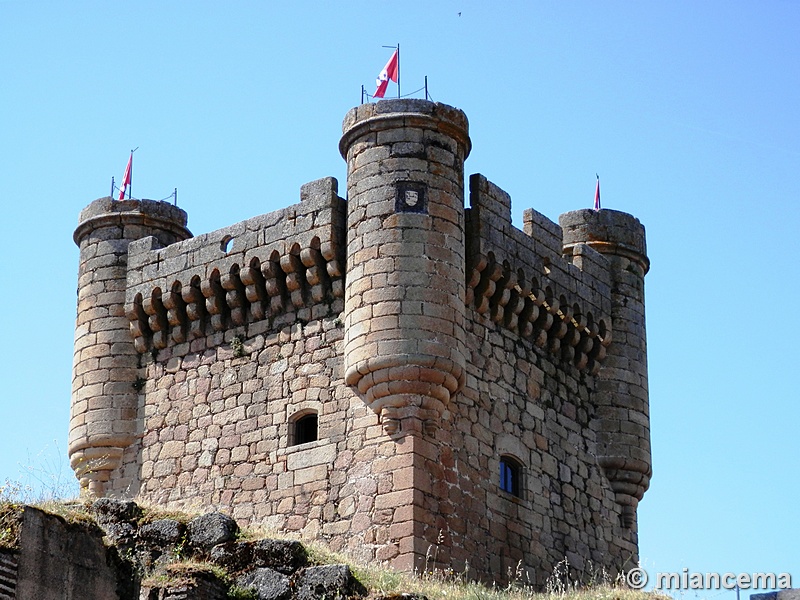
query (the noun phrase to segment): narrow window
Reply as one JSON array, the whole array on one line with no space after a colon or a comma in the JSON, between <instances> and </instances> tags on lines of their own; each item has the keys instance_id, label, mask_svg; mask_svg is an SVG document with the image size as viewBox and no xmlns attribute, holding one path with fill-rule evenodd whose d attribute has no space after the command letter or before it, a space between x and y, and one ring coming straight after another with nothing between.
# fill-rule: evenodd
<instances>
[{"instance_id":1,"label":"narrow window","mask_svg":"<svg viewBox=\"0 0 800 600\"><path fill-rule=\"evenodd\" d=\"M297 445L312 442L318 440L318 415L315 413L310 413L302 416L295 421L294 420L293 434L294 432L292 445Z\"/></svg>"},{"instance_id":2,"label":"narrow window","mask_svg":"<svg viewBox=\"0 0 800 600\"><path fill-rule=\"evenodd\" d=\"M521 466L516 460L508 456L502 456L500 462L500 488L504 491L517 497L521 497Z\"/></svg>"}]
</instances>

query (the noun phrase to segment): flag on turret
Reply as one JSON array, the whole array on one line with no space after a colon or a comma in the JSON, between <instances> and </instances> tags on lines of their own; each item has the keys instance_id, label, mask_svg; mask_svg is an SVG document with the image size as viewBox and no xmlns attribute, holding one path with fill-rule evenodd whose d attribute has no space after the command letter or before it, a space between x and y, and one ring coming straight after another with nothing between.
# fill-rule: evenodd
<instances>
[{"instance_id":1,"label":"flag on turret","mask_svg":"<svg viewBox=\"0 0 800 600\"><path fill-rule=\"evenodd\" d=\"M126 188L130 185L132 176L132 160L133 152L131 152L124 174L121 186L118 200L123 200L125 196Z\"/></svg>"},{"instance_id":2,"label":"flag on turret","mask_svg":"<svg viewBox=\"0 0 800 600\"><path fill-rule=\"evenodd\" d=\"M395 49L395 50L388 62L379 75L376 81L377 88L374 97L379 98L383 98L387 89L389 80L396 82L398 82L398 73L399 59L398 55L399 49Z\"/></svg>"},{"instance_id":3,"label":"flag on turret","mask_svg":"<svg viewBox=\"0 0 800 600\"><path fill-rule=\"evenodd\" d=\"M600 192L599 175L597 175L597 179L595 196L594 203L594 210L597 211L601 210L600 201Z\"/></svg>"}]
</instances>

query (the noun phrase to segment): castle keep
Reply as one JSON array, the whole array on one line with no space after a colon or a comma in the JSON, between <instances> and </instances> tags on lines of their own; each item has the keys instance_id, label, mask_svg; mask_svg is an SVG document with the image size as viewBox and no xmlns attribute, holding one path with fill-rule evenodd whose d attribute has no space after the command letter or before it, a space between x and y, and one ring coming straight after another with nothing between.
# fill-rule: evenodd
<instances>
[{"instance_id":1,"label":"castle keep","mask_svg":"<svg viewBox=\"0 0 800 600\"><path fill-rule=\"evenodd\" d=\"M345 117L339 151L347 162L346 200L340 196L335 178L325 178L302 186L298 204L193 238L184 210L158 201L97 199L82 211L74 236L80 255L69 455L80 484L95 496L139 497L160 504L220 508L239 520L320 539L362 558L386 561L399 569L450 567L498 581L520 565L539 586L565 556L577 571L630 568L638 559L636 510L651 476L643 284L648 267L643 226L632 215L610 210L578 210L561 215L558 225L529 208L522 232L511 224L510 196L481 175L471 175L466 191L463 166L471 147L466 116L456 108L421 100L387 100L354 108Z\"/></svg>"}]
</instances>

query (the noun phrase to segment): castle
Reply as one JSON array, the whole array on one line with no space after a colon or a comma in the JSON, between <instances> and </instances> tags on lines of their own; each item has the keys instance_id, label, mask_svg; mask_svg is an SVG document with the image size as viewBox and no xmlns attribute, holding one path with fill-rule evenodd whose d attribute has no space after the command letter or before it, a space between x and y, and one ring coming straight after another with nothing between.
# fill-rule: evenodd
<instances>
[{"instance_id":1,"label":"castle","mask_svg":"<svg viewBox=\"0 0 800 600\"><path fill-rule=\"evenodd\" d=\"M164 505L218 507L241 521L321 539L360 558L384 561L400 569L449 567L498 582L521 567L538 587L563 558L579 573L603 567L615 573L638 562L637 508L651 477L643 283L648 267L643 226L631 215L607 209L569 211L555 224L534 210L525 210L523 231L511 225L510 196L479 174L470 176L467 209L463 163L471 148L466 115L458 109L430 101L397 99L358 106L346 114L339 150L347 162L346 199L340 197L335 178L320 179L302 186L298 204L193 238L184 210L160 201L97 199L83 210L74 236L80 258L69 448L71 464L84 489L95 496L137 497Z\"/></svg>"}]
</instances>

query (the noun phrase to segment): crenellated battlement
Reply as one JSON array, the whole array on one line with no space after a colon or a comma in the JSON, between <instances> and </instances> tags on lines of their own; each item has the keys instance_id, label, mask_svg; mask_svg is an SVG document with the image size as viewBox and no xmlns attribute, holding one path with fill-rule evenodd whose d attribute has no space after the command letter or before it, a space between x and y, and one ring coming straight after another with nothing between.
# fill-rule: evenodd
<instances>
[{"instance_id":1,"label":"crenellated battlement","mask_svg":"<svg viewBox=\"0 0 800 600\"><path fill-rule=\"evenodd\" d=\"M345 233L344 226L344 200L338 196L336 179L326 178L305 185L301 190L301 203L163 248L155 237L147 237L130 244L126 300L126 313L131 322L131 332L138 352L163 349L172 344L183 344L210 334L268 319L277 320L273 325L280 326L279 316L289 311L302 311L295 318L309 320L342 308L330 305L343 298Z\"/></svg>"},{"instance_id":2,"label":"crenellated battlement","mask_svg":"<svg viewBox=\"0 0 800 600\"><path fill-rule=\"evenodd\" d=\"M538 587L566 555L577 577L599 567L613 574L637 563L636 509L651 479L643 278L649 268L643 227L633 216L615 211L578 210L561 215L558 224L532 209L525 210L521 231L511 223L511 196L479 173L465 184L464 163L472 147L466 115L456 108L423 100L390 100L356 107L345 116L339 150L348 165L346 200L339 196L337 180L328 177L303 185L297 204L192 238L184 211L160 201L98 199L83 211L74 238L81 249L69 452L76 474L91 495L137 496L168 506L203 506L228 511L240 521L320 539L359 558L386 561L398 569L463 568L497 583L521 567ZM430 565L431 546L437 546L436 565Z\"/></svg>"},{"instance_id":3,"label":"crenellated battlement","mask_svg":"<svg viewBox=\"0 0 800 600\"><path fill-rule=\"evenodd\" d=\"M573 249L574 256L581 259L575 262L562 255L563 244L560 227L532 209L525 211L525 232L515 228L511 221L511 205L509 195L477 173L470 178L470 207L467 211L467 287L466 302L477 311L565 361L596 374L605 355L605 349L611 342L611 286L607 259L584 243Z\"/></svg>"}]
</instances>

